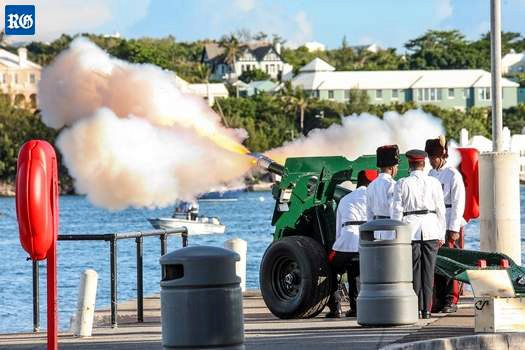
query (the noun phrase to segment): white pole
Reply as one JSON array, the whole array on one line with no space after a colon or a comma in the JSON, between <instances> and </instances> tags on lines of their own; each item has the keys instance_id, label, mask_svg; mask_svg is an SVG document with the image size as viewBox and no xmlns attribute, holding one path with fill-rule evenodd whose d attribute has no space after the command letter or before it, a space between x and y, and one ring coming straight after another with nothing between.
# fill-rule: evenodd
<instances>
[{"instance_id":1,"label":"white pole","mask_svg":"<svg viewBox=\"0 0 525 350\"><path fill-rule=\"evenodd\" d=\"M236 238L225 241L225 248L232 250L239 254L240 258L240 261L236 262L236 270L237 276L241 277L241 286L242 292L246 292L246 270L247 242L239 238Z\"/></svg>"},{"instance_id":2,"label":"white pole","mask_svg":"<svg viewBox=\"0 0 525 350\"><path fill-rule=\"evenodd\" d=\"M98 277L97 272L91 269L87 269L82 273L76 312L72 327L72 331L75 336L88 337L92 335L92 329L94 317L95 306Z\"/></svg>"},{"instance_id":3,"label":"white pole","mask_svg":"<svg viewBox=\"0 0 525 350\"><path fill-rule=\"evenodd\" d=\"M491 0L491 77L492 115L492 125L493 147L493 152L499 152L503 151L502 131L503 127L502 116L502 98L501 75L501 5L500 0Z\"/></svg>"},{"instance_id":4,"label":"white pole","mask_svg":"<svg viewBox=\"0 0 525 350\"><path fill-rule=\"evenodd\" d=\"M520 202L520 195L519 176L520 166L519 155L504 150L503 141L501 90L501 27L500 23L501 11L500 0L491 0L491 44L492 90L493 152L481 153L479 161L480 230L480 247L482 251L499 252L506 254L517 264L521 264Z\"/></svg>"}]
</instances>

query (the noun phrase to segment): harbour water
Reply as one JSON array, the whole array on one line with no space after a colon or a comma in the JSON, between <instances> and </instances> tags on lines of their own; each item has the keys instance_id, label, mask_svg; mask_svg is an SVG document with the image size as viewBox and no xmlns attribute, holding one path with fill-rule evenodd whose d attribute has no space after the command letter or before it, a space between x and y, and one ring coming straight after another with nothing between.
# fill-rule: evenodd
<instances>
[{"instance_id":1,"label":"harbour water","mask_svg":"<svg viewBox=\"0 0 525 350\"><path fill-rule=\"evenodd\" d=\"M32 284L31 261L26 261L27 255L20 246L15 211L14 198L0 198L0 249L2 261L0 265L0 333L32 331ZM227 227L225 235L190 236L190 244L222 246L227 239L238 237L248 241L247 276L247 287L251 289L259 286L259 263L266 248L271 241L273 229L270 223L274 205L274 201L269 192L261 193L242 193L238 201L230 202L203 202L200 207L203 215L218 216ZM99 285L97 295L97 308L108 307L110 298L109 259L109 243L100 241L64 242L58 244L59 275L58 279L60 328L67 329L76 303L80 274L86 268L95 269L99 274ZM118 212L112 212L94 207L83 196L63 196L60 200L60 234L69 234L106 233L130 231L151 230L150 224L145 220L149 217L170 216L172 208L151 210L145 209L130 209ZM118 242L118 301L134 299L136 295L135 244L134 239ZM160 252L160 243L158 238L153 237L144 239L144 295L159 293L160 270L158 261ZM466 246L471 249L479 249L479 222L473 221L466 227ZM45 329L45 262L41 262L40 294L41 302L41 326ZM525 188L521 187L522 233L525 220ZM180 238L172 237L169 241L169 251L181 246Z\"/></svg>"}]
</instances>

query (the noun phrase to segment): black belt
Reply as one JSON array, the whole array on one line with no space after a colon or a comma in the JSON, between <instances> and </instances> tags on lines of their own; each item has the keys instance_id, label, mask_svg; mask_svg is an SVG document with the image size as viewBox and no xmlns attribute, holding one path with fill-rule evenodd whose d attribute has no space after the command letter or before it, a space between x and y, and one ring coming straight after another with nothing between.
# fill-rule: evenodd
<instances>
[{"instance_id":1,"label":"black belt","mask_svg":"<svg viewBox=\"0 0 525 350\"><path fill-rule=\"evenodd\" d=\"M347 221L342 224L342 227L348 226L352 226L359 225L366 223L366 221Z\"/></svg>"},{"instance_id":2,"label":"black belt","mask_svg":"<svg viewBox=\"0 0 525 350\"><path fill-rule=\"evenodd\" d=\"M434 210L415 210L417 211L413 211L405 212L403 214L404 216L415 215L424 215L432 213L436 214L436 211Z\"/></svg>"},{"instance_id":3,"label":"black belt","mask_svg":"<svg viewBox=\"0 0 525 350\"><path fill-rule=\"evenodd\" d=\"M378 215L374 215L373 217L374 221L376 219L390 219L390 216Z\"/></svg>"},{"instance_id":4,"label":"black belt","mask_svg":"<svg viewBox=\"0 0 525 350\"><path fill-rule=\"evenodd\" d=\"M452 208L452 204L445 204L445 208Z\"/></svg>"}]
</instances>

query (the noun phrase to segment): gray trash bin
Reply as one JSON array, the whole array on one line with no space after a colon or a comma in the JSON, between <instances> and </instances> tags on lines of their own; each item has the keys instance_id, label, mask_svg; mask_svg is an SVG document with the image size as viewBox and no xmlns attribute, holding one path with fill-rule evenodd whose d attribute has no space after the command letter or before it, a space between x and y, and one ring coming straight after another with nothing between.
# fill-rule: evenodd
<instances>
[{"instance_id":1,"label":"gray trash bin","mask_svg":"<svg viewBox=\"0 0 525 350\"><path fill-rule=\"evenodd\" d=\"M371 326L389 326L415 324L418 319L418 300L413 289L413 283L411 236L408 225L396 220L382 219L369 222L360 226L360 290L357 300L357 322L362 325ZM374 240L374 231L391 231L395 231L395 238L391 240Z\"/></svg>"},{"instance_id":2,"label":"gray trash bin","mask_svg":"<svg viewBox=\"0 0 525 350\"><path fill-rule=\"evenodd\" d=\"M162 344L164 349L198 349L202 348L211 349L244 349L244 336L242 298L240 283L240 278L236 276L235 263L240 259L238 254L230 250L217 247L199 246L193 246L180 249L161 257L160 262L162 269L163 278L161 282L161 310Z\"/></svg>"}]
</instances>

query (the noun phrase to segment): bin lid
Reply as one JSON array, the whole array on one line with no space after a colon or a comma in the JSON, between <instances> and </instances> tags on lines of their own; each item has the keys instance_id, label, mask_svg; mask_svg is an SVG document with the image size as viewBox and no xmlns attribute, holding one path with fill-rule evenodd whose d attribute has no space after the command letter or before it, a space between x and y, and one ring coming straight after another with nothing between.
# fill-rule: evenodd
<instances>
[{"instance_id":1,"label":"bin lid","mask_svg":"<svg viewBox=\"0 0 525 350\"><path fill-rule=\"evenodd\" d=\"M391 219L376 219L378 220L373 220L359 226L360 231L372 231L395 230L395 229L400 226L404 226L408 225L402 222L402 221Z\"/></svg>"},{"instance_id":2,"label":"bin lid","mask_svg":"<svg viewBox=\"0 0 525 350\"><path fill-rule=\"evenodd\" d=\"M166 254L160 258L160 263L163 270L163 278L161 282L161 287L170 287L213 286L240 283L240 279L236 274L236 262L240 260L240 256L232 250L210 246L192 246L179 249L170 253Z\"/></svg>"}]
</instances>

